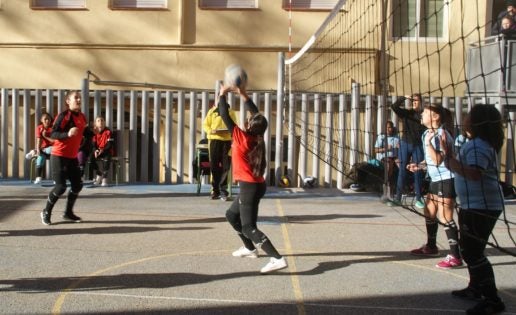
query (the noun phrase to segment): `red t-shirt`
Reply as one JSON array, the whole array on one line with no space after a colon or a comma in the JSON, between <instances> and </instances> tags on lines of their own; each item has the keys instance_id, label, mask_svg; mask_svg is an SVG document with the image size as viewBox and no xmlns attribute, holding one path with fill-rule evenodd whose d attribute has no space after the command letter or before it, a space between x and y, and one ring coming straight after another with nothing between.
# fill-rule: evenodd
<instances>
[{"instance_id":1,"label":"red t-shirt","mask_svg":"<svg viewBox=\"0 0 516 315\"><path fill-rule=\"evenodd\" d=\"M237 181L240 181L256 183L261 183L265 181L264 176L254 177L248 159L247 154L250 150L250 145L254 140L254 136L248 134L239 128L240 127L235 126L233 130L232 155L233 178Z\"/></svg>"},{"instance_id":2,"label":"red t-shirt","mask_svg":"<svg viewBox=\"0 0 516 315\"><path fill-rule=\"evenodd\" d=\"M42 133L45 132L45 136L48 137L49 137L52 131L52 127L50 126L47 128L44 127L43 124L41 124L37 126L36 131L36 138L39 138L40 140L40 148L38 149L43 149L52 146L52 144L47 138L43 137Z\"/></svg>"},{"instance_id":3,"label":"red t-shirt","mask_svg":"<svg viewBox=\"0 0 516 315\"><path fill-rule=\"evenodd\" d=\"M78 152L83 136L83 132L87 125L86 116L82 113L72 113L71 111L67 110L58 115L55 120L54 123L53 131L64 132L68 132L73 127L77 127L79 132L74 136L61 139L55 139L52 150L52 155L68 158L77 158Z\"/></svg>"},{"instance_id":4,"label":"red t-shirt","mask_svg":"<svg viewBox=\"0 0 516 315\"><path fill-rule=\"evenodd\" d=\"M93 141L94 147L98 149L105 150L106 145L107 145L110 140L112 141L112 133L110 129L106 128L105 128L100 132L95 134L92 141ZM108 153L113 154L112 149L113 148L110 148Z\"/></svg>"}]
</instances>

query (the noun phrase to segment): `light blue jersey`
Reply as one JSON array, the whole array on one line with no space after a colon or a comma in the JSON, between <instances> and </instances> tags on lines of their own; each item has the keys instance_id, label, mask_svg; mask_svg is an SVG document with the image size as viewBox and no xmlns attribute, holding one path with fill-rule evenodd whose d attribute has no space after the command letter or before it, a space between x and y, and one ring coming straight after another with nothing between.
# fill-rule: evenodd
<instances>
[{"instance_id":1,"label":"light blue jersey","mask_svg":"<svg viewBox=\"0 0 516 315\"><path fill-rule=\"evenodd\" d=\"M453 174L449 169L444 166L444 159L438 166L432 159L429 154L429 148L425 145L423 147L424 151L424 155L427 167L427 173L431 180L431 182L436 182L445 180L453 178ZM440 127L436 131L434 137L430 140L431 144L437 152L441 152L440 144L440 140L445 132L447 139L453 139L449 132L444 129ZM424 140L429 130L428 128L423 134L422 138L424 144Z\"/></svg>"},{"instance_id":2,"label":"light blue jersey","mask_svg":"<svg viewBox=\"0 0 516 315\"><path fill-rule=\"evenodd\" d=\"M374 148L385 148L390 146L392 148L385 151L387 152L382 152L376 153L376 159L380 161L384 158L387 157L398 157L398 152L400 145L400 140L398 136L397 135L387 136L385 134L381 134L377 137Z\"/></svg>"},{"instance_id":3,"label":"light blue jersey","mask_svg":"<svg viewBox=\"0 0 516 315\"><path fill-rule=\"evenodd\" d=\"M494 149L485 141L479 138L474 138L463 145L457 158L463 165L467 165L472 167L476 167L482 171L481 179L476 181L472 180L468 180L458 174L455 174L455 190L460 200L461 208L466 209L503 210L503 194L499 185L497 163L497 155Z\"/></svg>"}]
</instances>

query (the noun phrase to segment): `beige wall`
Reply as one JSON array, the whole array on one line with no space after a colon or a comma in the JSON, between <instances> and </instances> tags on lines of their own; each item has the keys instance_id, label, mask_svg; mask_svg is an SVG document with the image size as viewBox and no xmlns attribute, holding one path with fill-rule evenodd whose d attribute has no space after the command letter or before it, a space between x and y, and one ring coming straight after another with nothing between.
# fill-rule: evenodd
<instances>
[{"instance_id":1,"label":"beige wall","mask_svg":"<svg viewBox=\"0 0 516 315\"><path fill-rule=\"evenodd\" d=\"M215 80L221 78L224 68L230 63L242 63L249 73L251 89L276 89L277 53L288 49L288 12L281 8L281 0L261 0L259 10L236 11L200 10L195 0L169 1L169 10L151 11L111 10L107 7L107 1L87 1L88 10L75 11L31 10L27 0L3 0L0 12L0 87L41 88L78 88L88 69L104 80L153 83L165 85L192 87L205 89L214 87ZM329 12L293 12L293 45L301 47Z\"/></svg>"}]
</instances>

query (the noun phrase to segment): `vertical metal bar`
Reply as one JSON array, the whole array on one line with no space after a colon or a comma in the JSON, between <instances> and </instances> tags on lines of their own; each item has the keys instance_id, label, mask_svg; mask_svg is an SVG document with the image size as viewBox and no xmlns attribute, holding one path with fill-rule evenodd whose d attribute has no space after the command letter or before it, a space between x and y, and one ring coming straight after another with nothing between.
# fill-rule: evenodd
<instances>
[{"instance_id":1,"label":"vertical metal bar","mask_svg":"<svg viewBox=\"0 0 516 315\"><path fill-rule=\"evenodd\" d=\"M301 128L300 133L299 161L299 165L298 169L301 181L307 177L307 150L306 146L308 137L308 96L305 92L301 96L301 111L300 115L301 115L299 123Z\"/></svg>"},{"instance_id":2,"label":"vertical metal bar","mask_svg":"<svg viewBox=\"0 0 516 315\"><path fill-rule=\"evenodd\" d=\"M203 91L202 94L201 99L202 97L201 103L202 101L201 120L201 125L203 121L204 122L207 113L209 109L209 94L207 91ZM207 138L206 133L202 127L201 128L201 139L205 139Z\"/></svg>"},{"instance_id":3,"label":"vertical metal bar","mask_svg":"<svg viewBox=\"0 0 516 315\"><path fill-rule=\"evenodd\" d=\"M30 125L30 113L31 97L29 89L25 89L23 93L23 155L27 154L30 150L30 139L32 139L33 134L29 131L31 130ZM23 174L25 179L29 179L29 175L30 163L26 162L24 166Z\"/></svg>"},{"instance_id":4,"label":"vertical metal bar","mask_svg":"<svg viewBox=\"0 0 516 315\"><path fill-rule=\"evenodd\" d=\"M117 91L117 129L116 133L117 151L118 159L119 157L121 179L120 177L119 180L124 180L127 178L125 174L126 174L126 169L125 156L126 158L125 149L125 102L124 91Z\"/></svg>"},{"instance_id":5,"label":"vertical metal bar","mask_svg":"<svg viewBox=\"0 0 516 315\"><path fill-rule=\"evenodd\" d=\"M148 182L148 165L149 143L149 92L145 90L142 93L141 126L140 134L141 138L140 159L140 166L141 164L140 173L140 181L144 182L144 183Z\"/></svg>"},{"instance_id":6,"label":"vertical metal bar","mask_svg":"<svg viewBox=\"0 0 516 315\"><path fill-rule=\"evenodd\" d=\"M46 92L46 112L50 114L52 116L54 116L54 101L53 90L49 89L47 89ZM38 124L41 117L41 115L38 120Z\"/></svg>"},{"instance_id":7,"label":"vertical metal bar","mask_svg":"<svg viewBox=\"0 0 516 315\"><path fill-rule=\"evenodd\" d=\"M374 110L373 106L374 106L372 99L372 95L366 95L365 114L365 125L364 140L366 160L373 158L374 156L372 148L374 144L373 139L373 133L374 135L373 126L373 116Z\"/></svg>"},{"instance_id":8,"label":"vertical metal bar","mask_svg":"<svg viewBox=\"0 0 516 315\"><path fill-rule=\"evenodd\" d=\"M313 126L314 130L313 129L314 138L312 150L313 158L312 157L313 166L312 164L313 176L318 179L316 180L320 183L320 166L319 153L321 134L321 94L314 94L314 122Z\"/></svg>"},{"instance_id":9,"label":"vertical metal bar","mask_svg":"<svg viewBox=\"0 0 516 315\"><path fill-rule=\"evenodd\" d=\"M289 110L288 133L288 142L287 165L287 174L291 182L291 187L298 187L298 182L297 178L298 174L296 164L296 158L298 158L296 151L296 126L296 114L295 110L296 106L296 95L293 93L289 93Z\"/></svg>"},{"instance_id":10,"label":"vertical metal bar","mask_svg":"<svg viewBox=\"0 0 516 315\"><path fill-rule=\"evenodd\" d=\"M278 54L278 69L277 90L276 123L276 131L275 154L275 185L278 186L283 170L282 171L283 153L282 151L283 147L283 128L284 120L283 122L284 98L284 94L285 70L285 56L282 52Z\"/></svg>"},{"instance_id":11,"label":"vertical metal bar","mask_svg":"<svg viewBox=\"0 0 516 315\"><path fill-rule=\"evenodd\" d=\"M138 91L130 91L130 95L129 132L129 182L133 183L137 181L137 168L139 165L137 159L137 123L137 105Z\"/></svg>"},{"instance_id":12,"label":"vertical metal bar","mask_svg":"<svg viewBox=\"0 0 516 315\"><path fill-rule=\"evenodd\" d=\"M173 136L172 132L173 122L173 114L172 110L173 104L173 91L166 91L165 118L165 139L164 143L165 147L165 180L164 178L166 184L171 184L172 180L172 146Z\"/></svg>"},{"instance_id":13,"label":"vertical metal bar","mask_svg":"<svg viewBox=\"0 0 516 315\"><path fill-rule=\"evenodd\" d=\"M509 121L507 125L507 135L506 146L505 179L505 183L512 185L513 183L513 175L515 162L514 151L514 121L516 114L515 112L509 112Z\"/></svg>"},{"instance_id":14,"label":"vertical metal bar","mask_svg":"<svg viewBox=\"0 0 516 315\"><path fill-rule=\"evenodd\" d=\"M181 185L184 181L184 168L183 164L184 146L185 111L185 96L183 91L178 91L178 116L177 121L178 119L177 134L178 132L177 139L177 167L176 165L177 173L177 177L176 182Z\"/></svg>"},{"instance_id":15,"label":"vertical metal bar","mask_svg":"<svg viewBox=\"0 0 516 315\"><path fill-rule=\"evenodd\" d=\"M159 183L160 181L161 164L160 163L161 159L160 155L161 151L161 141L160 137L161 123L161 95L160 91L154 91L154 104L153 127L153 144L152 142L153 150L153 158L152 162L153 170L153 183Z\"/></svg>"},{"instance_id":16,"label":"vertical metal bar","mask_svg":"<svg viewBox=\"0 0 516 315\"><path fill-rule=\"evenodd\" d=\"M106 97L105 95L106 103L105 116L106 126L111 130L113 130L113 91L111 90L106 90Z\"/></svg>"},{"instance_id":17,"label":"vertical metal bar","mask_svg":"<svg viewBox=\"0 0 516 315\"><path fill-rule=\"evenodd\" d=\"M352 119L351 119L350 142L350 164L351 166L358 162L358 149L359 139L358 128L360 113L360 108L359 110L360 102L360 85L357 83L353 83L352 86L351 111L351 115Z\"/></svg>"},{"instance_id":18,"label":"vertical metal bar","mask_svg":"<svg viewBox=\"0 0 516 315\"><path fill-rule=\"evenodd\" d=\"M39 89L38 88L35 92L35 106L34 131L37 126L38 125L41 118L42 110L42 103L43 105L42 98L42 91Z\"/></svg>"},{"instance_id":19,"label":"vertical metal bar","mask_svg":"<svg viewBox=\"0 0 516 315\"><path fill-rule=\"evenodd\" d=\"M456 123L458 133L460 133L462 129L463 119L463 101L462 97L455 97L455 125Z\"/></svg>"},{"instance_id":20,"label":"vertical metal bar","mask_svg":"<svg viewBox=\"0 0 516 315\"><path fill-rule=\"evenodd\" d=\"M267 120L269 123L269 127L266 131L264 135L264 140L266 148L266 161L267 163L265 177L266 183L270 179L271 149L271 130L270 126L271 116L272 101L270 92L266 92L264 96L264 115Z\"/></svg>"},{"instance_id":21,"label":"vertical metal bar","mask_svg":"<svg viewBox=\"0 0 516 315\"><path fill-rule=\"evenodd\" d=\"M2 131L0 136L1 140L0 146L1 148L1 170L2 178L8 178L8 130L9 132L8 117L9 95L7 88L1 88L1 124L0 126Z\"/></svg>"},{"instance_id":22,"label":"vertical metal bar","mask_svg":"<svg viewBox=\"0 0 516 315\"><path fill-rule=\"evenodd\" d=\"M344 176L345 168L345 147L346 141L345 137L346 117L346 94L339 94L339 105L338 122L339 126L338 135L338 147L337 158L338 156L337 167L338 171L337 178L337 182L336 184L338 189L343 189Z\"/></svg>"},{"instance_id":23,"label":"vertical metal bar","mask_svg":"<svg viewBox=\"0 0 516 315\"><path fill-rule=\"evenodd\" d=\"M11 167L12 171L11 178L19 178L19 136L18 132L19 128L19 89L12 89L12 123L11 127L12 133L12 156Z\"/></svg>"},{"instance_id":24,"label":"vertical metal bar","mask_svg":"<svg viewBox=\"0 0 516 315\"><path fill-rule=\"evenodd\" d=\"M90 121L89 112L89 78L87 77L82 80L81 89L81 109L82 113L86 116L86 121L88 122Z\"/></svg>"},{"instance_id":25,"label":"vertical metal bar","mask_svg":"<svg viewBox=\"0 0 516 315\"><path fill-rule=\"evenodd\" d=\"M196 138L197 128L196 124L197 120L197 97L196 92L191 91L190 94L190 119L189 123L190 127L189 132L189 156L188 165L189 183L195 183L195 178L193 170L193 164L195 160L196 154L195 156Z\"/></svg>"},{"instance_id":26,"label":"vertical metal bar","mask_svg":"<svg viewBox=\"0 0 516 315\"><path fill-rule=\"evenodd\" d=\"M65 99L64 101L65 95L65 91L61 89L59 90L58 91L57 111L57 114L61 113L64 110L65 106Z\"/></svg>"},{"instance_id":27,"label":"vertical metal bar","mask_svg":"<svg viewBox=\"0 0 516 315\"><path fill-rule=\"evenodd\" d=\"M101 105L101 91L99 90L95 90L94 95L94 114L92 118L93 121L95 121L97 117L102 116Z\"/></svg>"},{"instance_id":28,"label":"vertical metal bar","mask_svg":"<svg viewBox=\"0 0 516 315\"><path fill-rule=\"evenodd\" d=\"M332 181L333 149L333 99L332 94L327 94L326 97L326 141L325 154L324 158L326 163L325 164L324 186L330 188L332 187Z\"/></svg>"}]
</instances>

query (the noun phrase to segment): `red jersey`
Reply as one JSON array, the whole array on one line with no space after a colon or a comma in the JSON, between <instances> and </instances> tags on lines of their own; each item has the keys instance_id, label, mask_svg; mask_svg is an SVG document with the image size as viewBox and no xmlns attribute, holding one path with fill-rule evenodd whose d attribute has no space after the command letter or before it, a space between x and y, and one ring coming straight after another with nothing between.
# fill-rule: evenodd
<instances>
[{"instance_id":1,"label":"red jersey","mask_svg":"<svg viewBox=\"0 0 516 315\"><path fill-rule=\"evenodd\" d=\"M237 181L241 181L255 183L261 183L265 181L264 176L254 177L247 155L250 150L250 145L254 140L254 136L248 134L239 128L240 127L235 126L233 130L232 155L233 178Z\"/></svg>"},{"instance_id":2,"label":"red jersey","mask_svg":"<svg viewBox=\"0 0 516 315\"><path fill-rule=\"evenodd\" d=\"M46 137L49 137L52 131L52 127L51 126L47 128L44 127L43 124L41 124L37 126L36 131L36 138L39 138L40 140L40 148L38 149L43 149L52 146L52 142L49 141ZM44 138L43 136L43 133L45 133L45 136Z\"/></svg>"},{"instance_id":3,"label":"red jersey","mask_svg":"<svg viewBox=\"0 0 516 315\"><path fill-rule=\"evenodd\" d=\"M83 133L87 125L86 117L82 112L76 113L69 110L66 110L58 115L54 121L51 138L55 139L52 150L52 155L68 158L77 158L78 151L83 137ZM78 133L72 137L68 137L68 131L73 127L78 127Z\"/></svg>"},{"instance_id":4,"label":"red jersey","mask_svg":"<svg viewBox=\"0 0 516 315\"><path fill-rule=\"evenodd\" d=\"M95 134L92 140L95 148L100 150L107 151L106 153L113 155L113 145L114 139L113 139L111 130L107 128L105 128L100 132Z\"/></svg>"}]
</instances>

